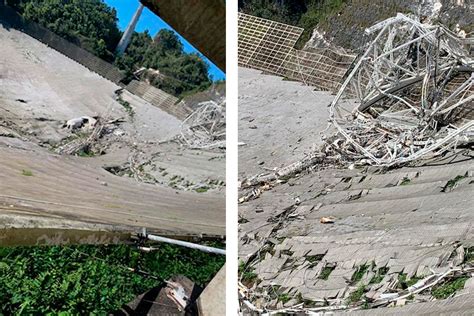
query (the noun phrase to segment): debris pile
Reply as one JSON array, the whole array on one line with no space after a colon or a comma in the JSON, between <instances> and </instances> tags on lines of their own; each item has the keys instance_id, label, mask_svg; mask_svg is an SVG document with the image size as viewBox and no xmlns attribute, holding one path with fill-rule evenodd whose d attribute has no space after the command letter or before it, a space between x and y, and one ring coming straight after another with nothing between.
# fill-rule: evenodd
<instances>
[{"instance_id":1,"label":"debris pile","mask_svg":"<svg viewBox=\"0 0 474 316\"><path fill-rule=\"evenodd\" d=\"M467 204L457 208L450 202L462 200L470 191L470 187L458 187L456 196L444 194L458 181L472 176L472 162L466 162L443 187L439 189L439 174L460 167L453 166L438 168L415 166L418 170L409 176L400 168L386 175L384 168L364 168L353 170L355 165L368 165L384 167L396 167L426 159L443 158L463 147L472 148L474 137L474 62L457 37L443 26L426 24L400 14L366 29L372 39L346 75L345 80L330 107L330 127L323 134L324 144L300 160L282 168L264 168L265 172L242 180L239 202L244 203L260 197L261 193L275 187L274 195L240 206L239 225L241 266L239 290L241 307L245 314L307 314L330 311L399 306L411 303L427 302L465 294L472 289L473 263L471 242L456 247L461 237L452 233L451 216L441 219L438 214L456 213L460 218L469 214ZM292 179L307 170L318 170L315 174ZM338 170L335 166L342 166L352 170ZM281 182L289 185L276 187Z\"/></svg>"},{"instance_id":2,"label":"debris pile","mask_svg":"<svg viewBox=\"0 0 474 316\"><path fill-rule=\"evenodd\" d=\"M195 111L188 116L183 122L182 127L181 134L178 138L180 142L193 149L201 149L224 148L226 139L225 108L225 101L218 103L214 101L206 101L200 103Z\"/></svg>"},{"instance_id":3,"label":"debris pile","mask_svg":"<svg viewBox=\"0 0 474 316\"><path fill-rule=\"evenodd\" d=\"M276 170L270 174L260 174L242 182L242 187L252 187L256 185L274 183L316 165L321 167L325 164L348 166L360 165L395 166L421 159L440 157L462 146L470 146L474 140L474 59L470 57L459 38L442 25L423 24L402 14L398 14L367 29L366 32L374 37L373 41L368 43L366 50L357 60L330 106L330 127L322 136L324 144L313 153L292 165ZM241 198L242 202L259 196L254 191Z\"/></svg>"},{"instance_id":4,"label":"debris pile","mask_svg":"<svg viewBox=\"0 0 474 316\"><path fill-rule=\"evenodd\" d=\"M472 114L474 97L474 59L469 57L460 40L450 31L442 25L423 24L402 14L398 14L367 29L366 33L373 38L352 69L330 106L330 122L337 130L336 135L326 138L324 152L330 156L336 156L344 163L354 163L387 166L398 165L419 159L441 155L459 146L471 143L474 139L474 123Z\"/></svg>"},{"instance_id":5,"label":"debris pile","mask_svg":"<svg viewBox=\"0 0 474 316\"><path fill-rule=\"evenodd\" d=\"M352 311L373 308L401 306L406 305L408 301L416 301L423 302L428 301L429 296L437 296L437 293L441 288L446 294L452 292L449 296L455 293L450 287L455 283L464 284L468 278L472 277L474 270L473 266L458 266L439 273L435 273L423 278L414 278L409 282L404 281L405 275L396 275L389 277L390 281L385 286L379 285L372 285L376 290L370 290L367 294L367 289L360 291L356 290L353 295L344 301L336 299L322 299L319 301L312 301L310 307L300 298L294 298L290 300L289 296L280 294L280 299L284 297L284 300L294 304L279 304L279 307L270 309L266 306L260 306L252 303L249 299L251 297L255 300L263 301L263 298L278 295L278 287L271 287L265 291L258 293L248 289L245 285L239 282L239 297L241 305L241 309L246 311L247 313L251 312L268 315L320 312L342 310L347 310ZM377 299L370 299L366 297L371 294L377 296ZM354 299L351 303L350 299ZM401 287L408 287L404 289Z\"/></svg>"},{"instance_id":6,"label":"debris pile","mask_svg":"<svg viewBox=\"0 0 474 316\"><path fill-rule=\"evenodd\" d=\"M106 145L100 144L99 141L104 135L113 133L116 128L116 125L124 121L121 118L117 119L111 119L107 120L102 117L98 116L91 118L84 116L82 117L68 120L63 127L68 128L72 133L70 138L66 139L66 142L55 149L58 154L73 155L94 155L94 153L104 153Z\"/></svg>"}]
</instances>

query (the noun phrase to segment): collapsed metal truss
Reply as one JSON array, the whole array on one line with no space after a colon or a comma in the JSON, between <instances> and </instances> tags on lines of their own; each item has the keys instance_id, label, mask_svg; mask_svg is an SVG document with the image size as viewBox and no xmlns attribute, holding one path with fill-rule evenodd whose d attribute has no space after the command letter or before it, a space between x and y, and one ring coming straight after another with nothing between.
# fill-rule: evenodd
<instances>
[{"instance_id":1,"label":"collapsed metal truss","mask_svg":"<svg viewBox=\"0 0 474 316\"><path fill-rule=\"evenodd\" d=\"M459 145L474 141L474 85L474 59L469 57L460 40L450 31L442 25L423 24L402 14L398 14L367 29L366 33L373 38L346 79L330 106L330 121L337 131L335 136L327 137L324 151L331 156L338 156L344 161L357 161L374 165L389 166L400 164L426 157L439 155Z\"/></svg>"},{"instance_id":2,"label":"collapsed metal truss","mask_svg":"<svg viewBox=\"0 0 474 316\"><path fill-rule=\"evenodd\" d=\"M225 148L226 136L226 126L225 122L226 116L225 105L225 101L218 103L214 101L207 101L199 103L198 108L183 121L181 133L179 140L190 148L195 149Z\"/></svg>"},{"instance_id":3,"label":"collapsed metal truss","mask_svg":"<svg viewBox=\"0 0 474 316\"><path fill-rule=\"evenodd\" d=\"M268 72L294 80L299 81L323 91L337 91L345 74L355 59L355 55L347 54L328 49L315 49L311 51L297 50L294 46L304 30L297 27L260 18L239 12L238 25L238 58L239 66L257 69Z\"/></svg>"}]
</instances>

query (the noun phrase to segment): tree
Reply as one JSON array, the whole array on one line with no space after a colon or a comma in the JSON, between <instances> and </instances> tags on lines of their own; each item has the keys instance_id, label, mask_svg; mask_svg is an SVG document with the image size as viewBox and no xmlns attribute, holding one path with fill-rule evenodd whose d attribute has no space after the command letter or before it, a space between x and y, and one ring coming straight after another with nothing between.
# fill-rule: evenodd
<instances>
[{"instance_id":1,"label":"tree","mask_svg":"<svg viewBox=\"0 0 474 316\"><path fill-rule=\"evenodd\" d=\"M13 0L10 4L16 8L22 15L26 19L34 21L46 27L61 36L79 45L105 60L112 61L114 57L113 53L117 44L121 38L121 33L117 26L117 15L115 10L109 7L100 0L70 0L66 1L58 0Z\"/></svg>"},{"instance_id":2,"label":"tree","mask_svg":"<svg viewBox=\"0 0 474 316\"><path fill-rule=\"evenodd\" d=\"M297 48L303 46L310 38L314 28L323 21L336 14L343 6L347 0L296 0L292 1L284 0L239 0L239 9L244 12L252 15L304 28L303 34L297 44Z\"/></svg>"},{"instance_id":3,"label":"tree","mask_svg":"<svg viewBox=\"0 0 474 316\"><path fill-rule=\"evenodd\" d=\"M307 9L307 4L311 1L299 0L288 1L286 0L239 0L239 8L244 12L260 17L284 23L296 25L298 22L301 16Z\"/></svg>"},{"instance_id":4,"label":"tree","mask_svg":"<svg viewBox=\"0 0 474 316\"><path fill-rule=\"evenodd\" d=\"M124 71L128 79L133 78L133 73L142 67L151 68L159 71L162 75L154 77L151 83L167 92L176 96L206 89L211 83L208 74L208 66L198 55L184 53L183 45L176 33L170 30L161 29L153 40L148 32L139 33L135 32L127 49L123 55L117 56L114 51L122 35L117 26L117 15L115 10L109 7L101 0L8 0L10 5L16 8L22 15L26 19L34 21L46 27L59 35L91 52L97 56L110 62L114 62L120 69Z\"/></svg>"},{"instance_id":5,"label":"tree","mask_svg":"<svg viewBox=\"0 0 474 316\"><path fill-rule=\"evenodd\" d=\"M136 33L132 36L132 40L129 46L123 55L117 59L116 65L125 71L129 74L142 67L158 70L162 76L155 76L151 82L151 84L167 92L176 96L193 92L205 90L211 85L211 81L208 75L208 66L198 54L188 54L183 51L183 45L174 31L163 29L158 32L153 41L148 34Z\"/></svg>"},{"instance_id":6,"label":"tree","mask_svg":"<svg viewBox=\"0 0 474 316\"><path fill-rule=\"evenodd\" d=\"M183 45L177 36L173 31L165 29L161 29L155 37L154 42L154 49L163 52L167 52L172 54L176 54L178 55L183 53Z\"/></svg>"},{"instance_id":7,"label":"tree","mask_svg":"<svg viewBox=\"0 0 474 316\"><path fill-rule=\"evenodd\" d=\"M147 52L148 48L152 45L153 41L148 31L144 31L146 32L140 33L135 32L132 36L131 41L125 53L120 56L116 57L115 63L117 67L124 71L128 79L131 79L133 72L139 68L144 64L145 60L145 55Z\"/></svg>"}]
</instances>

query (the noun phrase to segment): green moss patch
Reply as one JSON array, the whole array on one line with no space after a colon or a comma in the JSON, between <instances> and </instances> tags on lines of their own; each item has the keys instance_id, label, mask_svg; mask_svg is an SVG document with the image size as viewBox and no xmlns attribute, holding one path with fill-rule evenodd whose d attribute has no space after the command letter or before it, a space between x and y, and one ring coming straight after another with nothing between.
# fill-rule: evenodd
<instances>
[{"instance_id":1,"label":"green moss patch","mask_svg":"<svg viewBox=\"0 0 474 316\"><path fill-rule=\"evenodd\" d=\"M437 299L445 299L451 296L451 295L464 288L464 284L468 279L468 277L460 277L455 279L454 279L444 283L432 289L431 294Z\"/></svg>"}]
</instances>

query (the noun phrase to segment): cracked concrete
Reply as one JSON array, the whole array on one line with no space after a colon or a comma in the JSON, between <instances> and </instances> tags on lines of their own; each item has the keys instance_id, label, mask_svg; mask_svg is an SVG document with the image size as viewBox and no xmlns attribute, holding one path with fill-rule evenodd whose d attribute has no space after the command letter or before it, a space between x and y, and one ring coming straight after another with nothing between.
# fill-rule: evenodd
<instances>
[{"instance_id":1,"label":"cracked concrete","mask_svg":"<svg viewBox=\"0 0 474 316\"><path fill-rule=\"evenodd\" d=\"M466 248L474 246L474 176L473 152L467 151L446 161L389 170L371 167L350 170L329 167L300 174L261 193L259 197L239 205L239 257L256 275L257 281L250 284L255 295L253 303L258 307L281 308L305 301L314 303L326 300L342 303L363 283L366 296L372 299L379 298L396 283L400 274L406 275L407 279L426 276L436 272L442 272L461 263L453 258L453 254L460 245ZM309 88L282 81L276 83L278 78L241 68L239 73L244 79L239 87L241 101L239 111L261 123L257 129L249 129L246 124L241 124L238 129L247 139L262 141L258 145L240 147L239 176L244 177L263 171L256 162L269 160L268 153L273 153L281 165L289 165L311 151L311 143L318 141L316 134L324 129L326 102L330 95L318 99L309 93L297 100L297 104L290 103L294 96ZM309 108L301 125L293 115L287 117L283 128L276 128L275 124L265 122L277 113L298 107L311 104L313 111ZM306 138L304 143L291 143L297 147L293 155L282 149L291 139ZM284 303L273 296L265 295L269 288L277 288L279 294L292 299ZM366 266L367 270L360 280L354 281L354 276L359 269ZM334 216L334 224L322 224L319 219ZM281 90L272 98L264 97L276 87ZM333 267L327 278L322 278L324 268ZM275 142L267 142L262 135L271 134ZM472 295L471 286L464 289Z\"/></svg>"}]
</instances>

